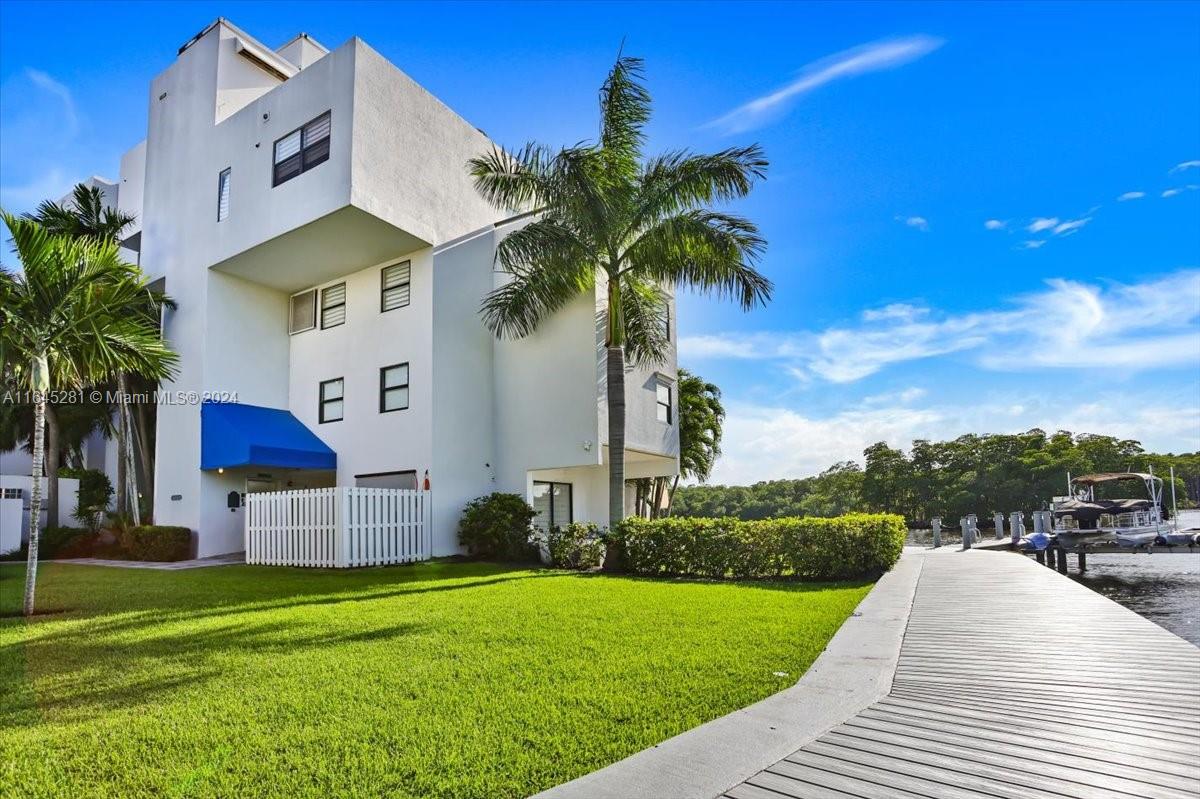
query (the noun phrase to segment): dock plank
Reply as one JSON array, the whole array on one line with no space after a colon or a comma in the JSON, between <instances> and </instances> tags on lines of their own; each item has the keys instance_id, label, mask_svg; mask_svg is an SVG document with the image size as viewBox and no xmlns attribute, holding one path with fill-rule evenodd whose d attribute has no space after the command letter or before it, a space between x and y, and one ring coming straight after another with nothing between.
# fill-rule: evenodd
<instances>
[{"instance_id":1,"label":"dock plank","mask_svg":"<svg viewBox=\"0 0 1200 799\"><path fill-rule=\"evenodd\" d=\"M1200 797L1200 648L1030 559L1003 552L936 552L925 557L890 694L724 794L731 799L779 799L783 797L1041 797L1189 799Z\"/></svg>"}]
</instances>

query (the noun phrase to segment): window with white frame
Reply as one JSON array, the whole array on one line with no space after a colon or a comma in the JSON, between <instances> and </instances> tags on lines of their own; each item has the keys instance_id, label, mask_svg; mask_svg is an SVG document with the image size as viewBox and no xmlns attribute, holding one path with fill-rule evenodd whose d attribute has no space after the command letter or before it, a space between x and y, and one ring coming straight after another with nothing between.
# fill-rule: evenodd
<instances>
[{"instance_id":1,"label":"window with white frame","mask_svg":"<svg viewBox=\"0 0 1200 799\"><path fill-rule=\"evenodd\" d=\"M230 189L231 168L226 168L220 172L218 183L218 194L217 217L218 222L225 220L229 215Z\"/></svg>"},{"instance_id":2,"label":"window with white frame","mask_svg":"<svg viewBox=\"0 0 1200 799\"><path fill-rule=\"evenodd\" d=\"M313 329L316 325L316 291L311 289L292 296L291 300L289 326L289 333L294 334Z\"/></svg>"},{"instance_id":3,"label":"window with white frame","mask_svg":"<svg viewBox=\"0 0 1200 799\"><path fill-rule=\"evenodd\" d=\"M346 320L346 283L341 283L321 289L321 328L325 329L342 325Z\"/></svg>"},{"instance_id":4,"label":"window with white frame","mask_svg":"<svg viewBox=\"0 0 1200 799\"><path fill-rule=\"evenodd\" d=\"M406 261L385 267L381 271L381 312L386 312L401 307L409 305L410 295L411 261Z\"/></svg>"},{"instance_id":5,"label":"window with white frame","mask_svg":"<svg viewBox=\"0 0 1200 799\"><path fill-rule=\"evenodd\" d=\"M381 413L407 409L409 405L409 363L403 363L380 368L380 397L379 408Z\"/></svg>"},{"instance_id":6,"label":"window with white frame","mask_svg":"<svg viewBox=\"0 0 1200 799\"><path fill-rule=\"evenodd\" d=\"M273 174L273 186L277 186L328 160L330 150L331 112L327 112L274 142L273 157L274 165Z\"/></svg>"},{"instance_id":7,"label":"window with white frame","mask_svg":"<svg viewBox=\"0 0 1200 799\"><path fill-rule=\"evenodd\" d=\"M23 488L18 488L8 487L3 489L3 499L21 499L23 496Z\"/></svg>"},{"instance_id":8,"label":"window with white frame","mask_svg":"<svg viewBox=\"0 0 1200 799\"><path fill-rule=\"evenodd\" d=\"M337 378L321 382L319 386L319 423L323 424L342 420L344 415L344 378Z\"/></svg>"},{"instance_id":9,"label":"window with white frame","mask_svg":"<svg viewBox=\"0 0 1200 799\"><path fill-rule=\"evenodd\" d=\"M669 384L659 381L656 386L656 409L658 421L670 424L672 423L672 388Z\"/></svg>"}]
</instances>

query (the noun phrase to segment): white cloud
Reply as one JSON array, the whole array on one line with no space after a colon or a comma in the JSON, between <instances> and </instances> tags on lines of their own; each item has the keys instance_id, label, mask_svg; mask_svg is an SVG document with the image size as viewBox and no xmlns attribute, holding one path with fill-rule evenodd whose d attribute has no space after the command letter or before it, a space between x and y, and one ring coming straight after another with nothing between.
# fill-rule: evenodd
<instances>
[{"instance_id":1,"label":"white cloud","mask_svg":"<svg viewBox=\"0 0 1200 799\"><path fill-rule=\"evenodd\" d=\"M1189 184L1181 187L1177 187L1165 190L1161 194L1161 198L1168 198L1179 194L1185 191L1191 191L1200 188L1200 185L1194 184Z\"/></svg>"},{"instance_id":2,"label":"white cloud","mask_svg":"<svg viewBox=\"0 0 1200 799\"><path fill-rule=\"evenodd\" d=\"M984 227L988 230L999 230L1004 229L1007 225L1007 221L995 219L990 219L984 222Z\"/></svg>"},{"instance_id":3,"label":"white cloud","mask_svg":"<svg viewBox=\"0 0 1200 799\"><path fill-rule=\"evenodd\" d=\"M1061 223L1058 217L1040 217L1032 220L1025 230L1031 233L1037 233L1046 230L1051 229Z\"/></svg>"},{"instance_id":4,"label":"white cloud","mask_svg":"<svg viewBox=\"0 0 1200 799\"><path fill-rule=\"evenodd\" d=\"M1116 199L1119 201L1128 201L1145 197L1145 192L1139 191L1130 191L1122 194Z\"/></svg>"},{"instance_id":5,"label":"white cloud","mask_svg":"<svg viewBox=\"0 0 1200 799\"><path fill-rule=\"evenodd\" d=\"M838 461L855 460L861 463L863 449L879 441L908 450L914 439L949 440L968 433L1018 433L1037 427L1050 432L1060 429L1104 434L1139 440L1151 451L1190 451L1200 448L1200 414L1194 404L1165 402L1153 395L1135 395L1119 392L1107 393L1083 403L1066 403L1037 391L976 405L934 404L924 407L891 406L850 408L828 416L815 417L787 407L727 401L727 413L721 455L710 482L745 485L762 480L803 477L816 474Z\"/></svg>"},{"instance_id":6,"label":"white cloud","mask_svg":"<svg viewBox=\"0 0 1200 799\"><path fill-rule=\"evenodd\" d=\"M1042 368L1113 369L1122 375L1150 369L1200 367L1200 269L1184 270L1144 283L1096 285L1060 279L1048 280L1043 290L1015 298L1001 309L951 315L904 305L887 307L907 309L902 313L866 312L859 323L836 326L821 331L773 332L685 337L679 342L682 359L724 358L778 360L794 375L807 379L817 378L836 383L849 383L876 373L891 365L959 353L985 369L1004 371L1023 371Z\"/></svg>"},{"instance_id":7,"label":"white cloud","mask_svg":"<svg viewBox=\"0 0 1200 799\"><path fill-rule=\"evenodd\" d=\"M1076 232L1091 221L1091 216L1074 220L1068 220L1057 225L1053 229L1053 234L1057 236L1062 235L1068 235Z\"/></svg>"},{"instance_id":8,"label":"white cloud","mask_svg":"<svg viewBox=\"0 0 1200 799\"><path fill-rule=\"evenodd\" d=\"M929 231L929 226L928 222L925 218L918 216L910 216L908 217L898 216L894 218L912 228L925 232Z\"/></svg>"},{"instance_id":9,"label":"white cloud","mask_svg":"<svg viewBox=\"0 0 1200 799\"><path fill-rule=\"evenodd\" d=\"M811 63L802 68L796 79L775 91L752 100L709 123L705 127L718 127L730 134L758 128L784 109L790 100L831 82L873 72L893 69L916 60L939 48L944 42L940 39L922 34L908 37L874 42L843 51Z\"/></svg>"},{"instance_id":10,"label":"white cloud","mask_svg":"<svg viewBox=\"0 0 1200 799\"><path fill-rule=\"evenodd\" d=\"M79 118L72 92L66 86L43 71L28 67L25 71L28 78L34 85L55 97L61 102L63 112L68 128L67 133L72 136L79 131Z\"/></svg>"},{"instance_id":11,"label":"white cloud","mask_svg":"<svg viewBox=\"0 0 1200 799\"><path fill-rule=\"evenodd\" d=\"M892 303L881 308L864 310L861 315L865 321L875 321L893 319L911 320L928 313L928 308L907 303Z\"/></svg>"},{"instance_id":12,"label":"white cloud","mask_svg":"<svg viewBox=\"0 0 1200 799\"><path fill-rule=\"evenodd\" d=\"M1037 249L1042 247L1046 243L1045 240L1027 240L1021 243L1021 249Z\"/></svg>"},{"instance_id":13,"label":"white cloud","mask_svg":"<svg viewBox=\"0 0 1200 799\"><path fill-rule=\"evenodd\" d=\"M1200 168L1200 160L1188 160L1190 161L1185 161L1178 164L1169 171L1169 174L1195 168Z\"/></svg>"}]
</instances>

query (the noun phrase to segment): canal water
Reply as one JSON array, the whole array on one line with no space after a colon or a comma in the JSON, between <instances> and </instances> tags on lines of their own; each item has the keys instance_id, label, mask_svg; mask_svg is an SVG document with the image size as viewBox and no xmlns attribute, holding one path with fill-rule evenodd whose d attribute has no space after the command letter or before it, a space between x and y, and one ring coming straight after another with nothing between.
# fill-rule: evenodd
<instances>
[{"instance_id":1,"label":"canal water","mask_svg":"<svg viewBox=\"0 0 1200 799\"><path fill-rule=\"evenodd\" d=\"M1075 568L1075 558L1070 559L1070 577L1193 643L1200 647L1200 546L1185 554L1167 553L1092 554L1087 557L1088 570L1081 576ZM909 537L909 545L931 546L932 538L929 530L911 530ZM1200 526L1200 510L1180 511L1180 528ZM943 536L943 546L961 546L961 539L953 532ZM991 537L991 532L983 532L984 539Z\"/></svg>"}]
</instances>

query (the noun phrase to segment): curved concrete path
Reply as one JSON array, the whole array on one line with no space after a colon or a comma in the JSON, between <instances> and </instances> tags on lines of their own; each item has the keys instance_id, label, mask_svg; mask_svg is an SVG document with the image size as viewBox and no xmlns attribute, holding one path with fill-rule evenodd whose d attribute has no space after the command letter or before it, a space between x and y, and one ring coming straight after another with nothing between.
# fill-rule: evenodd
<instances>
[{"instance_id":1,"label":"curved concrete path","mask_svg":"<svg viewBox=\"0 0 1200 799\"><path fill-rule=\"evenodd\" d=\"M716 720L599 771L541 794L545 797L680 799L853 799L1005 797L1012 799L1116 798L1187 799L1200 796L1200 648L1085 587L1025 557L1003 552L943 551L905 554L895 570L884 577L796 686L744 710Z\"/></svg>"},{"instance_id":2,"label":"curved concrete path","mask_svg":"<svg viewBox=\"0 0 1200 799\"><path fill-rule=\"evenodd\" d=\"M906 550L894 568L882 577L834 636L822 654L794 686L750 706L700 726L600 770L540 793L536 799L669 799L688 797L710 799L782 758L882 698L889 692L925 551Z\"/></svg>"}]
</instances>

